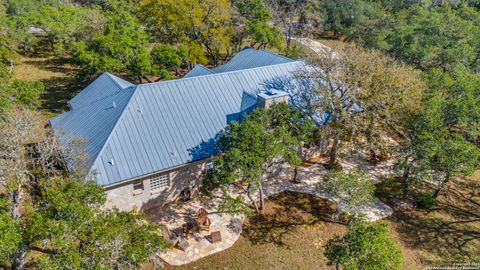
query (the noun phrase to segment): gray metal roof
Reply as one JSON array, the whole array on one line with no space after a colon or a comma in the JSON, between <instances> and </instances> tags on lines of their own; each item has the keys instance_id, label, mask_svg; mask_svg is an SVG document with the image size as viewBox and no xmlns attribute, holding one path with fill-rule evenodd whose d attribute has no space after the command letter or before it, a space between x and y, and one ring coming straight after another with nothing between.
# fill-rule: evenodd
<instances>
[{"instance_id":1,"label":"gray metal roof","mask_svg":"<svg viewBox=\"0 0 480 270\"><path fill-rule=\"evenodd\" d=\"M259 50L249 47L245 47L227 63L212 69L208 69L208 68L200 64L197 65L183 77L186 78L205 75L246 69L259 67L279 64L284 63L292 62L293 60L265 50Z\"/></svg>"},{"instance_id":2,"label":"gray metal roof","mask_svg":"<svg viewBox=\"0 0 480 270\"><path fill-rule=\"evenodd\" d=\"M135 90L135 85L117 93L103 98L77 109L69 111L50 119L49 121L56 135L59 139L61 145L68 146L71 140L76 139L83 140L85 143L80 146L85 149L89 156L89 163L92 164L112 131L121 114L127 105Z\"/></svg>"},{"instance_id":3,"label":"gray metal roof","mask_svg":"<svg viewBox=\"0 0 480 270\"><path fill-rule=\"evenodd\" d=\"M133 86L133 84L109 73L105 72L99 77L73 98L68 102L72 109L77 109L108 96L109 96L129 87Z\"/></svg>"},{"instance_id":4,"label":"gray metal roof","mask_svg":"<svg viewBox=\"0 0 480 270\"><path fill-rule=\"evenodd\" d=\"M212 74L216 73L201 64L197 64L194 68L187 73L183 78L186 78L199 76L211 74Z\"/></svg>"},{"instance_id":5,"label":"gray metal roof","mask_svg":"<svg viewBox=\"0 0 480 270\"><path fill-rule=\"evenodd\" d=\"M249 47L245 47L227 63L211 70L216 73L218 73L246 69L279 64L292 62L293 60L265 50L259 50Z\"/></svg>"},{"instance_id":6,"label":"gray metal roof","mask_svg":"<svg viewBox=\"0 0 480 270\"><path fill-rule=\"evenodd\" d=\"M257 93L266 90L264 83L279 77L290 77L304 63L291 61L287 63L248 69L134 86L122 90L79 108L63 114L50 120L51 126L64 145L70 138L81 137L87 141L86 149L91 157L90 175L101 185L109 185L209 157L216 154L214 146L216 135L231 121L240 119L243 114L255 108Z\"/></svg>"}]
</instances>

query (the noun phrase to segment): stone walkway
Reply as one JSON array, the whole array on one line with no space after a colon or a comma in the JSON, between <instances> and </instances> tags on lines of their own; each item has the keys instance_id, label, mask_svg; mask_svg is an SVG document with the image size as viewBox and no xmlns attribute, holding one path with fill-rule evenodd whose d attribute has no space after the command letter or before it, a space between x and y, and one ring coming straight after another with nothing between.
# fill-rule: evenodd
<instances>
[{"instance_id":1,"label":"stone walkway","mask_svg":"<svg viewBox=\"0 0 480 270\"><path fill-rule=\"evenodd\" d=\"M173 204L167 206L150 215L151 219L166 226L170 231L180 236L182 225L183 224L194 219L196 211L202 207L206 209L212 222L210 232L204 232L198 233L188 239L189 247L184 251L174 248L169 249L157 255L170 265L179 265L186 264L231 247L238 239L242 231L244 216L242 215L223 214L217 213L220 201L218 199L201 202L198 198L190 202ZM293 178L293 169L289 166L285 165L280 167L276 171L265 177L264 191L266 198L285 191L290 191L309 194L337 202L340 210L350 213L362 213L368 220L373 221L384 218L392 214L392 209L377 199L370 205L363 207L358 207L351 209L347 209L341 202L325 193L318 192L317 185L328 171L323 166L316 164L309 167L303 167L298 169L297 178L301 182L297 184L292 183L288 180ZM342 164L346 170L354 167L364 169L370 169L363 166L369 166L369 164L363 164L357 160L351 160ZM209 234L214 231L220 231L222 237L222 241L215 243L211 243L208 239ZM371 171L373 177L379 177L389 172L388 164L385 168L377 167L377 170Z\"/></svg>"},{"instance_id":2,"label":"stone walkway","mask_svg":"<svg viewBox=\"0 0 480 270\"><path fill-rule=\"evenodd\" d=\"M390 207L376 198L372 204L361 207L349 208L339 200L317 190L317 186L328 171L323 166L316 164L309 167L300 168L297 173L297 178L301 183L293 183L287 180L289 179L293 179L293 168L286 166L280 167L276 172L269 176L267 176L264 187L266 196L269 197L285 191L299 192L316 196L336 202L341 212L362 214L368 221L374 221L385 218L391 215L393 211ZM350 169L359 166L354 166L350 163L342 163L344 169ZM374 180L383 173L387 173L387 170L379 170L378 173L373 176Z\"/></svg>"}]
</instances>

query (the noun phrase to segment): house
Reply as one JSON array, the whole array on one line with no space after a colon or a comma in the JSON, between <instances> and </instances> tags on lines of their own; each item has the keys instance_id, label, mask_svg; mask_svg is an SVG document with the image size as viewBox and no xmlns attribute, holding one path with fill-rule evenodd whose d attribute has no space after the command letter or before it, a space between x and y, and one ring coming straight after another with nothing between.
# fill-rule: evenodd
<instances>
[{"instance_id":1,"label":"house","mask_svg":"<svg viewBox=\"0 0 480 270\"><path fill-rule=\"evenodd\" d=\"M143 209L164 204L175 199L200 185L201 175L204 169L209 166L211 157L217 154L214 145L216 137L230 121L240 120L243 115L258 107L267 107L276 102L288 102L288 93L268 88L266 83L277 78L288 78L304 64L300 61L294 61L267 51L245 48L226 64L212 69L199 65L194 68L182 79L135 85L108 73L104 73L68 102L71 110L51 119L50 124L61 145L66 145L74 138L80 138L85 141L84 148L88 155L88 176L106 189L107 207L116 207L121 210Z\"/></svg>"}]
</instances>

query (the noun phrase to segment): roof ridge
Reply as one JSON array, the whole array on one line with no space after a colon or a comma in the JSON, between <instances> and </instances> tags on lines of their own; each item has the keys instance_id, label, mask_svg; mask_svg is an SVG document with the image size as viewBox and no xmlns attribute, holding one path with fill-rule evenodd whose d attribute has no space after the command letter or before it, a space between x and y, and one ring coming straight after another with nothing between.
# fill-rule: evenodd
<instances>
[{"instance_id":1,"label":"roof ridge","mask_svg":"<svg viewBox=\"0 0 480 270\"><path fill-rule=\"evenodd\" d=\"M265 69L277 66L284 65L291 65L295 63L299 63L304 62L301 60L293 60L293 61L285 63L281 63L272 65L256 67L237 70L228 71L224 72L208 74L199 76L190 77L184 78L186 77L170 80L147 83L146 83L135 85L144 87L142 86L161 84L184 80L195 79L202 78L210 76L221 76L234 73L238 73L246 71Z\"/></svg>"},{"instance_id":2,"label":"roof ridge","mask_svg":"<svg viewBox=\"0 0 480 270\"><path fill-rule=\"evenodd\" d=\"M133 85L136 85L134 84L133 84L119 77L112 74L107 71L103 73L106 74L109 78L109 79L113 81L115 85L119 87L119 88L123 90L127 88L123 88L120 84L115 78L117 78L125 81Z\"/></svg>"},{"instance_id":3,"label":"roof ridge","mask_svg":"<svg viewBox=\"0 0 480 270\"><path fill-rule=\"evenodd\" d=\"M96 156L93 160L92 165L87 173L90 174L95 164L99 157L103 154L104 150L117 126L123 116L124 115L127 108L133 98L138 91L135 89L139 86L137 85L136 84L134 89L132 89L133 93L132 94L128 99L122 111L111 130L101 148L98 152Z\"/></svg>"},{"instance_id":4,"label":"roof ridge","mask_svg":"<svg viewBox=\"0 0 480 270\"><path fill-rule=\"evenodd\" d=\"M116 95L122 92L118 91L116 92L111 94L103 97L99 99L94 100L91 102L87 103L82 106L75 109L73 109L69 111L64 112L64 113L68 113L75 110L80 110L94 104L112 96ZM133 84L130 86L119 90L126 90L130 88L135 87L135 89L137 85ZM53 118L60 116L58 115L54 117Z\"/></svg>"},{"instance_id":5,"label":"roof ridge","mask_svg":"<svg viewBox=\"0 0 480 270\"><path fill-rule=\"evenodd\" d=\"M293 61L297 61L299 60L294 60L282 55L275 53L272 52L264 49L260 49L260 51L262 51L278 57L280 57L287 60Z\"/></svg>"},{"instance_id":6,"label":"roof ridge","mask_svg":"<svg viewBox=\"0 0 480 270\"><path fill-rule=\"evenodd\" d=\"M197 66L196 64L194 68L198 66L202 68L213 72L213 71L205 66L206 65L201 64L197 64Z\"/></svg>"}]
</instances>

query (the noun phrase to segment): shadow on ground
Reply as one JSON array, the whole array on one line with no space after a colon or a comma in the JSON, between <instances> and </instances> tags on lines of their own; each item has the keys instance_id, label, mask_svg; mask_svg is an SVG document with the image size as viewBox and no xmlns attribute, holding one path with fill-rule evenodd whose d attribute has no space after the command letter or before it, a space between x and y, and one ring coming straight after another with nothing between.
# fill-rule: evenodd
<instances>
[{"instance_id":1,"label":"shadow on ground","mask_svg":"<svg viewBox=\"0 0 480 270\"><path fill-rule=\"evenodd\" d=\"M78 69L68 64L68 59L49 58L42 61L33 63L39 68L51 72L66 74L65 76L48 78L41 80L45 86L45 92L42 96L43 101L42 109L54 113L60 113L68 109L67 102L91 82L91 78L77 78L76 76Z\"/></svg>"},{"instance_id":2,"label":"shadow on ground","mask_svg":"<svg viewBox=\"0 0 480 270\"><path fill-rule=\"evenodd\" d=\"M55 114L60 113L68 109L67 101L74 97L80 91L89 84L93 80L90 78L77 78L78 68L71 64L69 59L50 56L38 56L27 58L24 57L16 69L16 73L21 79L41 81L45 86L45 91L41 98L42 98L43 102L41 109Z\"/></svg>"},{"instance_id":3,"label":"shadow on ground","mask_svg":"<svg viewBox=\"0 0 480 270\"><path fill-rule=\"evenodd\" d=\"M284 237L290 232L294 231L300 226L306 227L325 222L331 222L335 210L332 203L326 200L306 194L302 194L293 192L283 192L270 198L266 203L265 211L263 215L258 215L249 219L244 228L244 236L254 244L263 244L272 243L278 245L284 245Z\"/></svg>"},{"instance_id":4,"label":"shadow on ground","mask_svg":"<svg viewBox=\"0 0 480 270\"><path fill-rule=\"evenodd\" d=\"M434 263L459 262L478 262L480 257L480 186L477 182L473 187L471 182L462 181L453 184L439 199L439 202L435 208L428 210L415 210L403 212L396 212L392 218L403 241L409 248L418 249L424 264Z\"/></svg>"}]
</instances>

